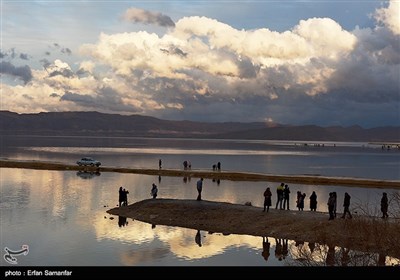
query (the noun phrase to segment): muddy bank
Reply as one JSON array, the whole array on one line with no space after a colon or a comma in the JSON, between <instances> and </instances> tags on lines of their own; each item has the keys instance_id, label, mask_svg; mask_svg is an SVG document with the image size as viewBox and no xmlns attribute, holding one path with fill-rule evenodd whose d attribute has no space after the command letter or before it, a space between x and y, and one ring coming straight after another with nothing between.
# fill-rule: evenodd
<instances>
[{"instance_id":1,"label":"muddy bank","mask_svg":"<svg viewBox=\"0 0 400 280\"><path fill-rule=\"evenodd\" d=\"M366 252L383 253L390 256L400 258L400 237L398 233L400 229L400 222L396 220L383 221L378 218L371 218L356 216L351 219L341 219L339 212L337 220L329 221L327 213L304 211L294 211L270 209L268 213L262 212L262 208L221 202L166 199L148 199L123 207L110 209L106 213L127 217L152 224L182 227L226 234L241 234L289 239L338 246Z\"/></svg>"},{"instance_id":2,"label":"muddy bank","mask_svg":"<svg viewBox=\"0 0 400 280\"><path fill-rule=\"evenodd\" d=\"M113 167L81 167L75 164L74 165L52 162L30 161L22 161L3 159L0 162L0 168L21 168L45 170L79 170L103 172L133 173L138 174L164 176L187 177L215 179L237 181L255 181L282 182L298 184L319 185L340 185L345 186L368 187L388 189L389 188L400 189L400 181L394 180L387 180L341 177L330 177L314 175L285 175L265 174L245 172L216 171L206 170L200 170L194 169L190 170L168 169L152 169Z\"/></svg>"}]
</instances>

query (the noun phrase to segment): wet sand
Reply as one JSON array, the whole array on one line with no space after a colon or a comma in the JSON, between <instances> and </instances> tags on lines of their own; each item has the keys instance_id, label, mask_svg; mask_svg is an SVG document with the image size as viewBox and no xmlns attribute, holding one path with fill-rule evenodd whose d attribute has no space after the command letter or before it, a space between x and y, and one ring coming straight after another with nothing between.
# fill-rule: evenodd
<instances>
[{"instance_id":1,"label":"wet sand","mask_svg":"<svg viewBox=\"0 0 400 280\"><path fill-rule=\"evenodd\" d=\"M365 252L382 253L394 257L400 258L400 221L393 219L385 220L353 215L353 219L340 219L342 213L338 214L336 219L329 221L328 213L291 210L276 210L270 208L269 212L262 212L263 208L221 202L171 199L148 199L126 206L113 208L106 212L110 214L122 216L157 225L175 226L225 234L241 234L289 239L297 241L304 241L343 247Z\"/></svg>"},{"instance_id":2,"label":"wet sand","mask_svg":"<svg viewBox=\"0 0 400 280\"><path fill-rule=\"evenodd\" d=\"M0 168L22 168L44 170L67 170L105 172L109 172L128 173L150 175L184 177L200 178L200 177L217 180L246 181L286 182L296 184L319 185L334 185L378 188L387 189L400 189L400 180L386 180L344 177L333 177L313 175L289 175L267 174L244 172L220 171L205 170L193 169L189 170L175 169L157 169L135 168L111 167L81 167L77 165L71 165L54 162L30 161L22 161L7 159L0 159Z\"/></svg>"}]
</instances>

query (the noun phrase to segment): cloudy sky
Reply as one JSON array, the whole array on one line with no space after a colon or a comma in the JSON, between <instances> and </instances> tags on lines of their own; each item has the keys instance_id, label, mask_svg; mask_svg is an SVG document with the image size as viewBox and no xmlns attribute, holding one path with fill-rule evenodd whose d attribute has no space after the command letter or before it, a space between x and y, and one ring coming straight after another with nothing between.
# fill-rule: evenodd
<instances>
[{"instance_id":1,"label":"cloudy sky","mask_svg":"<svg viewBox=\"0 0 400 280\"><path fill-rule=\"evenodd\" d=\"M0 109L23 113L58 111L97 111L107 113L148 115L171 120L222 121L263 121L297 125L306 124L374 127L400 124L400 0L383 1L375 0L318 0L298 1L292 0L210 1L12 1L1 1L1 48L0 52L1 88Z\"/></svg>"}]
</instances>

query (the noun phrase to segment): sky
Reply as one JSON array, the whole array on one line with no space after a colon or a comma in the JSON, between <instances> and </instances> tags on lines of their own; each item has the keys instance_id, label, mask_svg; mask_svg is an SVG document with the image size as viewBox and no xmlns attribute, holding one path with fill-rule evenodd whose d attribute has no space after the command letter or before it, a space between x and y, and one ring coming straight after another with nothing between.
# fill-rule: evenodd
<instances>
[{"instance_id":1,"label":"sky","mask_svg":"<svg viewBox=\"0 0 400 280\"><path fill-rule=\"evenodd\" d=\"M296 125L345 126L360 125L366 128L382 126L400 126L400 0L381 1L377 0L316 0L188 1L7 1L1 1L1 20L0 63L1 85L0 109L21 113L76 111L93 111L126 115L137 114L172 120L186 120L210 122L263 122Z\"/></svg>"}]
</instances>

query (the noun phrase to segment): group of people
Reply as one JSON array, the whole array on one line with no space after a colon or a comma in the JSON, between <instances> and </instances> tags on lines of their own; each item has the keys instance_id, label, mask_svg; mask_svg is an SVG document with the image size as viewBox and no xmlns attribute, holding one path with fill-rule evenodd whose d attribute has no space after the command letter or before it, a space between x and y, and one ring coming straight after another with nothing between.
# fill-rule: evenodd
<instances>
[{"instance_id":1,"label":"group of people","mask_svg":"<svg viewBox=\"0 0 400 280\"><path fill-rule=\"evenodd\" d=\"M276 188L277 198L275 210L276 209L284 210L285 208L289 211L289 206L290 190L287 184L282 183ZM328 202L327 201L329 216L329 220L332 220L336 218L337 200L337 192L330 192ZM270 187L268 186L264 192L264 205L263 212L269 212L269 207L272 206L272 193ZM349 211L351 196L346 192L345 192L343 204L344 209L343 213L344 214L340 217L344 219L348 216L351 220L352 216L350 210ZM387 193L384 192L381 200L381 204L382 218L384 219L388 218L388 202ZM296 205L299 211L303 211L306 194L299 191L297 191ZM317 207L317 196L314 190L310 197L310 211L316 211Z\"/></svg>"},{"instance_id":2,"label":"group of people","mask_svg":"<svg viewBox=\"0 0 400 280\"><path fill-rule=\"evenodd\" d=\"M129 193L130 192L126 190L126 189L121 186L119 189L119 207L123 206L127 206L128 205L128 201L127 196Z\"/></svg>"},{"instance_id":3,"label":"group of people","mask_svg":"<svg viewBox=\"0 0 400 280\"><path fill-rule=\"evenodd\" d=\"M221 171L221 164L219 161L217 164L213 164L212 167L213 171Z\"/></svg>"}]
</instances>

